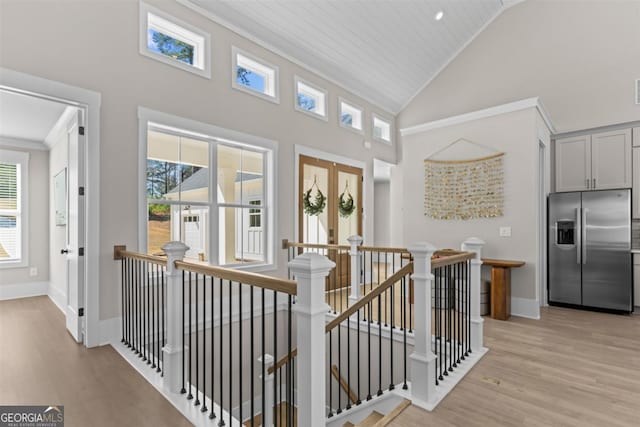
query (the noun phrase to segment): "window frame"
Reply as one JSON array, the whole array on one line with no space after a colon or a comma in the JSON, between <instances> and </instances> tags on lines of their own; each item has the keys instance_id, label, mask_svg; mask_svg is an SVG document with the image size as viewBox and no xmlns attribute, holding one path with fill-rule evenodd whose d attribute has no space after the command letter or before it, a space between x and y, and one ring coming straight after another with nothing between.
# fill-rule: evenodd
<instances>
[{"instance_id":1,"label":"window frame","mask_svg":"<svg viewBox=\"0 0 640 427\"><path fill-rule=\"evenodd\" d=\"M27 267L29 264L28 226L29 222L28 201L29 197L29 164L30 156L28 152L5 149L0 149L0 161L20 165L17 186L17 195L18 201L15 212L16 220L16 226L18 229L18 244L20 256L16 259L12 259L0 261L0 269L19 268ZM11 215L13 211L1 209L0 213Z\"/></svg>"},{"instance_id":2,"label":"window frame","mask_svg":"<svg viewBox=\"0 0 640 427\"><path fill-rule=\"evenodd\" d=\"M235 46L232 46L231 77L232 88L271 102L276 104L280 103L279 67L264 60ZM256 74L262 75L265 80L265 87L272 86L273 92L273 96L266 92L261 92L241 84L237 83L237 72L239 55L250 62L255 63L255 66L242 67L249 69ZM257 69L261 68L270 69L267 72ZM272 73L272 76L267 74Z\"/></svg>"},{"instance_id":3,"label":"window frame","mask_svg":"<svg viewBox=\"0 0 640 427\"><path fill-rule=\"evenodd\" d=\"M345 129L348 129L360 135L364 135L364 116L365 112L364 108L359 105L348 100L342 97L338 97L338 122L341 127ZM341 119L343 110L343 103L350 108L359 111L360 121L360 128L350 125L344 124Z\"/></svg>"},{"instance_id":4,"label":"window frame","mask_svg":"<svg viewBox=\"0 0 640 427\"><path fill-rule=\"evenodd\" d=\"M139 53L144 56L154 59L158 61L195 74L205 78L211 79L211 37L209 33L141 1L140 3L139 30ZM153 51L149 50L147 46L149 29L153 29L183 42L194 45L194 64L192 65ZM155 26L150 24L150 14L158 21ZM164 24L165 28L161 28Z\"/></svg>"},{"instance_id":5,"label":"window frame","mask_svg":"<svg viewBox=\"0 0 640 427\"><path fill-rule=\"evenodd\" d=\"M375 113L372 113L371 120L371 126L372 138L377 141L389 145L393 145L393 133L394 131L393 120L390 120ZM375 121L378 120L389 125L389 140L379 137L375 136L375 127L376 129Z\"/></svg>"},{"instance_id":6,"label":"window frame","mask_svg":"<svg viewBox=\"0 0 640 427\"><path fill-rule=\"evenodd\" d=\"M328 121L328 91L294 74L294 109L299 112L324 121ZM322 102L323 112L320 113L302 108L298 103L299 85L303 85L323 96ZM318 99L311 92L308 96ZM318 104L317 99L315 104Z\"/></svg>"},{"instance_id":7,"label":"window frame","mask_svg":"<svg viewBox=\"0 0 640 427\"><path fill-rule=\"evenodd\" d=\"M208 206L208 264L257 272L276 270L278 257L276 241L277 231L277 190L276 186L278 171L278 143L272 140L176 116L142 107L138 107L139 129L139 143L138 236L138 247L141 252L147 252L148 236L148 209L146 187L147 133L150 128L191 138L209 141L209 202L182 202L193 206ZM221 144L264 152L263 175L263 198L261 207L263 214L261 226L264 234L264 262L238 264L220 264L218 243L219 213L221 205L217 200L217 147Z\"/></svg>"}]
</instances>

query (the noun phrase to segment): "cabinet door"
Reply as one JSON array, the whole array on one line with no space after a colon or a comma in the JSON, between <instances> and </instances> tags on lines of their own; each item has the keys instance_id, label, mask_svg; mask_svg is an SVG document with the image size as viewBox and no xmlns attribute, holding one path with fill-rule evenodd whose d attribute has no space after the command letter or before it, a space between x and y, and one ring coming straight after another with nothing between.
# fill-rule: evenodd
<instances>
[{"instance_id":1,"label":"cabinet door","mask_svg":"<svg viewBox=\"0 0 640 427\"><path fill-rule=\"evenodd\" d=\"M632 185L632 158L631 129L624 129L620 130L595 134L591 135L592 145L592 184L591 188L600 189L630 188Z\"/></svg>"},{"instance_id":2,"label":"cabinet door","mask_svg":"<svg viewBox=\"0 0 640 427\"><path fill-rule=\"evenodd\" d=\"M556 192L573 191L581 191L590 189L591 183L591 136L587 135L555 140L556 163Z\"/></svg>"},{"instance_id":3,"label":"cabinet door","mask_svg":"<svg viewBox=\"0 0 640 427\"><path fill-rule=\"evenodd\" d=\"M640 219L640 147L636 147L638 148L633 148L633 172L632 195L632 219Z\"/></svg>"}]
</instances>

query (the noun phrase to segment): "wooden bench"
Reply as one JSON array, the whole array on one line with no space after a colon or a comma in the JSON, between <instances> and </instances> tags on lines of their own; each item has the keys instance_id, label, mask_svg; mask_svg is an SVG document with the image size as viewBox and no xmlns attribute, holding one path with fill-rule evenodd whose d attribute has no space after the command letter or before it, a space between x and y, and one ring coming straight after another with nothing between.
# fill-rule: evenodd
<instances>
[{"instance_id":1,"label":"wooden bench","mask_svg":"<svg viewBox=\"0 0 640 427\"><path fill-rule=\"evenodd\" d=\"M517 268L522 266L526 263L522 261L491 259L482 259L483 265L491 266L491 318L501 320L508 320L511 314L511 268Z\"/></svg>"}]
</instances>

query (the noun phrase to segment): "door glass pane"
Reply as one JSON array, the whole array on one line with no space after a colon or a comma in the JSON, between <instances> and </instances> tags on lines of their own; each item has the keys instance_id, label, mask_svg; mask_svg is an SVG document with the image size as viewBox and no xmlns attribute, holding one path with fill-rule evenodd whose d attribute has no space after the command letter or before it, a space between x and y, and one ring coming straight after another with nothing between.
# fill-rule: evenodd
<instances>
[{"instance_id":1,"label":"door glass pane","mask_svg":"<svg viewBox=\"0 0 640 427\"><path fill-rule=\"evenodd\" d=\"M338 203L338 227L336 244L344 245L348 244L347 238L351 236L359 234L358 225L359 216L357 210L359 204L360 196L358 193L358 185L359 175L338 171L338 194L336 197L336 203Z\"/></svg>"},{"instance_id":2,"label":"door glass pane","mask_svg":"<svg viewBox=\"0 0 640 427\"><path fill-rule=\"evenodd\" d=\"M219 210L219 263L224 265L260 262L265 262L264 252L265 232L263 225L264 220L264 210L260 208L236 208L226 207ZM261 201L255 201L254 206Z\"/></svg>"},{"instance_id":3,"label":"door glass pane","mask_svg":"<svg viewBox=\"0 0 640 427\"><path fill-rule=\"evenodd\" d=\"M303 164L303 176L302 193L299 197L303 197L303 214L302 242L316 244L325 244L329 243L330 237L328 208L329 186L329 173L328 169L316 166ZM319 203L320 201L319 192L325 199L324 208L320 209ZM306 197L309 203L308 208L305 208L304 200ZM316 212L309 213L309 210Z\"/></svg>"},{"instance_id":4,"label":"door glass pane","mask_svg":"<svg viewBox=\"0 0 640 427\"><path fill-rule=\"evenodd\" d=\"M151 130L148 133L147 158L147 199L169 200L197 202L208 202L209 171L209 142L197 140Z\"/></svg>"},{"instance_id":5,"label":"door glass pane","mask_svg":"<svg viewBox=\"0 0 640 427\"><path fill-rule=\"evenodd\" d=\"M218 167L218 203L230 203L248 205L249 201L258 198L262 199L263 195L263 167L264 153L257 152L244 149L237 147L233 147L222 145L218 145L217 159Z\"/></svg>"}]
</instances>

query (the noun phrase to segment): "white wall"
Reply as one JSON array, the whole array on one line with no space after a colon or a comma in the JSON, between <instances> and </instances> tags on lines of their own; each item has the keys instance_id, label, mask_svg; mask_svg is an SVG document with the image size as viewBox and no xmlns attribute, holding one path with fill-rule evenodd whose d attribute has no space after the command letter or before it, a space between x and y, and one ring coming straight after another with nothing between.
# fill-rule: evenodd
<instances>
[{"instance_id":1,"label":"white wall","mask_svg":"<svg viewBox=\"0 0 640 427\"><path fill-rule=\"evenodd\" d=\"M537 113L535 107L524 110L450 126L403 137L404 158L394 171L402 173L401 180L396 180L392 171L392 194L403 194L402 217L403 246L419 241L427 241L439 248L459 248L462 241L472 236L480 238L486 242L483 252L483 257L519 260L525 261L527 265L512 271L512 295L517 298L536 300L536 279L538 226L537 203L538 140L536 135ZM503 217L466 220L434 220L424 215L424 159L434 152L460 137L504 152L504 213ZM511 226L512 238L499 237L500 226Z\"/></svg>"},{"instance_id":2,"label":"white wall","mask_svg":"<svg viewBox=\"0 0 640 427\"><path fill-rule=\"evenodd\" d=\"M527 98L540 96L558 132L562 132L631 121L640 119L640 106L634 104L634 83L640 76L640 1L541 1L529 0L510 8L497 18L398 115L398 127L401 128Z\"/></svg>"},{"instance_id":3,"label":"white wall","mask_svg":"<svg viewBox=\"0 0 640 427\"><path fill-rule=\"evenodd\" d=\"M138 51L138 2L38 2L28 1L3 3L0 18L0 66L96 91L102 94L101 114L100 181L100 318L105 319L119 315L118 292L113 285L119 281L117 267L112 258L114 244L123 244L132 249L137 248L137 150L138 130L137 107L142 106L278 141L279 147L277 239L294 237L294 210L292 206L297 185L294 181L294 144L301 144L366 162L368 167L365 179L365 239L373 235L373 223L366 220L366 214L373 209L373 157L395 163L395 147L373 141L371 150L363 148L363 139L371 140L370 114L374 111L387 115L367 102L293 64L174 2L156 0L148 2L181 19L210 32L212 37L212 79L203 78L140 55ZM280 66L280 105L273 104L231 88L231 44ZM293 77L294 73L329 90L329 122L319 120L294 110ZM337 97L342 96L365 107L367 129L364 137L338 126ZM285 276L285 252L277 250L279 268L278 275Z\"/></svg>"},{"instance_id":4,"label":"white wall","mask_svg":"<svg viewBox=\"0 0 640 427\"><path fill-rule=\"evenodd\" d=\"M28 267L18 268L0 269L0 286L35 283L44 284L44 286L38 286L46 292L46 283L49 279L49 270L48 219L47 215L49 196L48 187L49 153L45 150L28 149L20 146L14 142L8 143L0 137L0 147L4 149L27 152L29 153L29 179L28 218L28 255L29 263ZM29 267L37 267L37 275L31 277Z\"/></svg>"},{"instance_id":5,"label":"white wall","mask_svg":"<svg viewBox=\"0 0 640 427\"><path fill-rule=\"evenodd\" d=\"M66 307L67 283L67 265L66 256L60 253L61 249L66 248L67 242L67 226L56 225L55 216L55 207L53 198L54 190L53 183L54 177L68 165L68 136L66 124L61 124L57 129L57 134L51 136L52 147L49 153L49 183L49 193L51 196L51 200L48 219L49 223L50 265L50 295L53 300L57 302L59 306Z\"/></svg>"},{"instance_id":6,"label":"white wall","mask_svg":"<svg viewBox=\"0 0 640 427\"><path fill-rule=\"evenodd\" d=\"M377 181L374 185L374 245L381 247L390 247L390 228L391 224L390 213L391 209L390 192L390 181Z\"/></svg>"}]
</instances>

